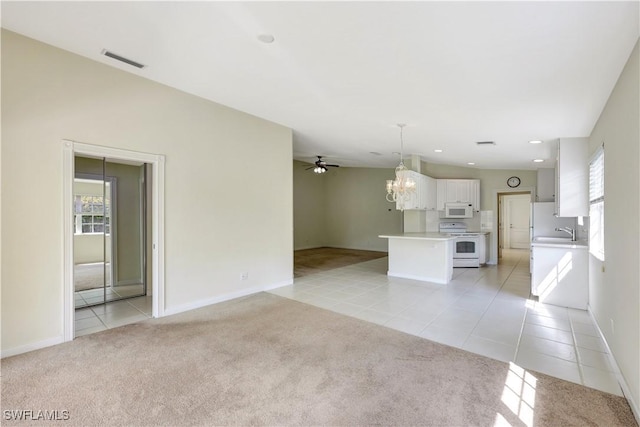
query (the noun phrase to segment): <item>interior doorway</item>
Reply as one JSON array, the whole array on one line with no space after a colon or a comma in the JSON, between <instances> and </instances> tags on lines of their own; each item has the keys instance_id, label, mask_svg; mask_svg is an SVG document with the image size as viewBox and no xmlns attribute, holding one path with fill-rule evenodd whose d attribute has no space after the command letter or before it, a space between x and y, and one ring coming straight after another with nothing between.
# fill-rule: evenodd
<instances>
[{"instance_id":1,"label":"interior doorway","mask_svg":"<svg viewBox=\"0 0 640 427\"><path fill-rule=\"evenodd\" d=\"M63 196L64 276L63 323L64 341L74 340L75 300L75 278L74 239L79 226L81 230L84 225L98 236L102 246L103 259L97 261L98 271L102 267L103 288L111 287L136 285L151 293L151 317L163 317L165 312L164 265L164 171L165 159L164 155L137 152L64 140L63 145ZM113 211L122 212L121 208L115 208L114 204L122 204L120 195L124 190L123 183L114 170L123 166L136 166L137 174L148 185L137 188L147 197L125 204L129 210L135 203L138 214L131 216L138 221L144 216L147 226L141 226L142 233L131 233L132 239L140 242L135 252L126 257L126 262L139 258L138 254L146 251L147 255L132 268L124 262L122 247L129 244L121 230L113 235L113 231L123 219L120 215L107 218ZM84 173L102 176L92 184L102 185L103 191L98 197L80 198L76 206L76 179L92 180L80 175L76 178L76 158L96 159L102 167L102 171L84 171ZM98 299L108 300L103 289L97 292L103 294ZM82 211L83 205L87 215L78 216L77 210Z\"/></svg>"},{"instance_id":2,"label":"interior doorway","mask_svg":"<svg viewBox=\"0 0 640 427\"><path fill-rule=\"evenodd\" d=\"M530 191L522 191L518 192L498 193L498 263L502 257L502 253L503 249L529 249L530 245L531 205L531 195Z\"/></svg>"}]
</instances>

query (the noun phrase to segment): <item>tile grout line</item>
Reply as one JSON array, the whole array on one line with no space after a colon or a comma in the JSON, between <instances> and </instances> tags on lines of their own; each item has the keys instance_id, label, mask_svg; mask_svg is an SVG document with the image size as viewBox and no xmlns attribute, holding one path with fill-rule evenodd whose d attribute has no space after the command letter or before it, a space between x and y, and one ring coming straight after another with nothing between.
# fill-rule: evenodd
<instances>
[{"instance_id":1,"label":"tile grout line","mask_svg":"<svg viewBox=\"0 0 640 427\"><path fill-rule=\"evenodd\" d=\"M484 317L489 308L493 303L496 299L501 290L502 290L516 268L520 261L519 257L518 260L513 267L505 279L501 284L501 285L498 289L497 293L492 297L490 304L486 307L477 323L466 338L462 344L463 347L467 342L473 333L476 329L478 324ZM479 278L474 284L475 284L481 279ZM516 347L516 353L517 351L517 345ZM484 274L481 278L485 276ZM518 340L519 343L520 336ZM525 315L526 317L526 310ZM523 324L524 326L524 319ZM515 361L515 356L514 359Z\"/></svg>"}]
</instances>

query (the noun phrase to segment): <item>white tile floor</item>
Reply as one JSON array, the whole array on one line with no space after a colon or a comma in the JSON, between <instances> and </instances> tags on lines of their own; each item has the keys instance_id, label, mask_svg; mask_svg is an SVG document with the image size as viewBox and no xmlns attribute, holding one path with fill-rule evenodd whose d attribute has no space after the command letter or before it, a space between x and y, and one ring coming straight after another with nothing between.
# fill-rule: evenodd
<instances>
[{"instance_id":1,"label":"white tile floor","mask_svg":"<svg viewBox=\"0 0 640 427\"><path fill-rule=\"evenodd\" d=\"M511 361L522 367L618 395L623 395L605 345L589 314L585 311L546 305L530 299L529 251L504 251L504 257L499 266L491 266L478 269L454 269L454 279L447 285L386 277L387 257L296 279L292 285L274 289L271 293L299 301L453 346L502 361Z\"/></svg>"},{"instance_id":2,"label":"white tile floor","mask_svg":"<svg viewBox=\"0 0 640 427\"><path fill-rule=\"evenodd\" d=\"M86 307L94 304L101 303L105 301L112 301L130 297L134 295L140 295L144 293L144 289L142 284L137 284L135 285L128 285L112 287L107 286L106 289L100 288L77 291L74 294L74 302L76 308Z\"/></svg>"},{"instance_id":3,"label":"white tile floor","mask_svg":"<svg viewBox=\"0 0 640 427\"><path fill-rule=\"evenodd\" d=\"M152 308L152 296L143 296L135 298L107 303L108 304L84 308L76 309L75 314L75 336L77 337L132 323L151 318Z\"/></svg>"}]
</instances>

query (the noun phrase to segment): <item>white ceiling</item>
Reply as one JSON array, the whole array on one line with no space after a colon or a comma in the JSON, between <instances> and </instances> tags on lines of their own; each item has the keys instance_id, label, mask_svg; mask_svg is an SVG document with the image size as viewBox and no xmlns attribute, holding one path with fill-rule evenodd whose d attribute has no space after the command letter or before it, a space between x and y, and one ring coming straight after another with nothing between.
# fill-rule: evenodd
<instances>
[{"instance_id":1,"label":"white ceiling","mask_svg":"<svg viewBox=\"0 0 640 427\"><path fill-rule=\"evenodd\" d=\"M318 153L344 166L395 167L399 148L399 132L396 123L407 123L404 133L405 154L420 154L425 161L460 165L475 162L475 167L531 169L553 166L553 138L589 135L639 36L639 2L155 2L1 2L2 27L144 77L293 128L294 132L294 158L309 161ZM142 71L100 55L103 48L147 65ZM273 34L275 42L267 45L257 40L258 34ZM496 146L476 147L475 141L495 140ZM533 158L544 158L546 163L532 164ZM531 139L542 139L544 144L528 144Z\"/></svg>"}]
</instances>

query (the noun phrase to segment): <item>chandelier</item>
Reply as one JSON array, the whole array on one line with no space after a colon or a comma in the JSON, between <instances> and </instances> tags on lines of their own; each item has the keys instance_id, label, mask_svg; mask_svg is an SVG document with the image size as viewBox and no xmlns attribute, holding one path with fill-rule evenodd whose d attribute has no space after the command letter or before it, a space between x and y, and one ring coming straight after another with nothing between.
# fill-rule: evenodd
<instances>
[{"instance_id":1,"label":"chandelier","mask_svg":"<svg viewBox=\"0 0 640 427\"><path fill-rule=\"evenodd\" d=\"M414 180L409 177L409 169L406 168L403 162L403 129L406 124L399 124L397 125L400 129L400 163L395 169L395 180L386 180L386 189L387 193L386 198L387 202L397 203L397 207L402 211L404 210L405 203L409 200L412 194L416 189L416 184Z\"/></svg>"}]
</instances>

